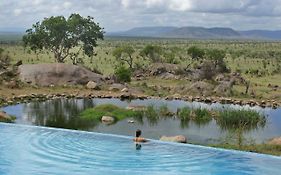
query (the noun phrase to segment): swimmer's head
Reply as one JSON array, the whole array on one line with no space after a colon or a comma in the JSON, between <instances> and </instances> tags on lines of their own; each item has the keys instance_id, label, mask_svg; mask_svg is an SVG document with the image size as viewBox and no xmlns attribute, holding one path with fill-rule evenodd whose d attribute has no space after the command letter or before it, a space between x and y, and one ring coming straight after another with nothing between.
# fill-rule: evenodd
<instances>
[{"instance_id":1,"label":"swimmer's head","mask_svg":"<svg viewBox=\"0 0 281 175\"><path fill-rule=\"evenodd\" d=\"M136 132L136 135L134 136L139 137L141 136L141 130L138 129Z\"/></svg>"}]
</instances>

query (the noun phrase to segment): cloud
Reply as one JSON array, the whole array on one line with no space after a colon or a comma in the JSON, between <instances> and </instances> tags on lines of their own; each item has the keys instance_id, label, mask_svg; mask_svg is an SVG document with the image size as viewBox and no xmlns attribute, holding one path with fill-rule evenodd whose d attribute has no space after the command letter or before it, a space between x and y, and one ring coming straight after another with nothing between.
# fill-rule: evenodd
<instances>
[{"instance_id":1,"label":"cloud","mask_svg":"<svg viewBox=\"0 0 281 175\"><path fill-rule=\"evenodd\" d=\"M60 0L0 0L0 28L19 27L28 28L34 23L41 20L45 17L56 15L61 15L68 16L72 13L79 13L85 16L92 16L108 31L126 30L133 27L146 26L199 26L211 27L216 26L231 27L237 29L253 29L257 28L264 29L281 29L281 0L137 0Z\"/></svg>"},{"instance_id":2,"label":"cloud","mask_svg":"<svg viewBox=\"0 0 281 175\"><path fill-rule=\"evenodd\" d=\"M14 9L14 11L13 11L15 16L19 16L22 12L22 9Z\"/></svg>"}]
</instances>

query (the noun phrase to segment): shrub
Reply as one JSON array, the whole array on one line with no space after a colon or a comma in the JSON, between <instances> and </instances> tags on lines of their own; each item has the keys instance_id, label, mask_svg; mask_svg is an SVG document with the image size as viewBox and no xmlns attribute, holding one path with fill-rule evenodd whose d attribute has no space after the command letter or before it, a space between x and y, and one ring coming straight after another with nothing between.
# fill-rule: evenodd
<instances>
[{"instance_id":1,"label":"shrub","mask_svg":"<svg viewBox=\"0 0 281 175\"><path fill-rule=\"evenodd\" d=\"M223 130L224 129L234 129L241 128L244 130L256 129L256 128L265 126L266 120L265 116L255 111L249 110L224 110L226 111L221 111L218 118L217 117L217 122Z\"/></svg>"},{"instance_id":2,"label":"shrub","mask_svg":"<svg viewBox=\"0 0 281 175\"><path fill-rule=\"evenodd\" d=\"M194 110L195 118L193 119L196 123L200 124L209 123L207 122L211 121L212 117L210 113L207 109L196 109Z\"/></svg>"},{"instance_id":3,"label":"shrub","mask_svg":"<svg viewBox=\"0 0 281 175\"><path fill-rule=\"evenodd\" d=\"M103 104L105 105L100 105L90 109L88 109L81 113L80 116L83 119L92 121L95 120L101 120L102 116L109 116L113 117L118 120L120 120L131 117L137 117L142 116L142 112L129 110L121 108L111 104Z\"/></svg>"},{"instance_id":4,"label":"shrub","mask_svg":"<svg viewBox=\"0 0 281 175\"><path fill-rule=\"evenodd\" d=\"M147 118L147 119L151 125L157 124L158 118L159 120L159 115L157 111L155 109L153 105L149 105L147 108L146 112L145 110L145 115Z\"/></svg>"},{"instance_id":5,"label":"shrub","mask_svg":"<svg viewBox=\"0 0 281 175\"><path fill-rule=\"evenodd\" d=\"M177 111L178 114L178 117L183 121L189 121L190 119L191 109L187 107L185 107L181 109L178 109L178 113Z\"/></svg>"},{"instance_id":6,"label":"shrub","mask_svg":"<svg viewBox=\"0 0 281 175\"><path fill-rule=\"evenodd\" d=\"M131 70L124 67L125 66L120 66L120 67L116 69L115 74L116 77L118 82L123 82L121 83L125 82L129 82L131 81L131 77L132 75Z\"/></svg>"}]
</instances>

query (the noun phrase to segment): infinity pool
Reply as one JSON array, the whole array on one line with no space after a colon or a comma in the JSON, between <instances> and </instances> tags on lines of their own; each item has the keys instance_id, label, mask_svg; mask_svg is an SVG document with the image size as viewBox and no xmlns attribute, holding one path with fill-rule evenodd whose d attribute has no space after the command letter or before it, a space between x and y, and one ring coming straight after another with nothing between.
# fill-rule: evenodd
<instances>
[{"instance_id":1,"label":"infinity pool","mask_svg":"<svg viewBox=\"0 0 281 175\"><path fill-rule=\"evenodd\" d=\"M127 137L67 130L9 124L0 124L0 174L30 175L31 174L57 174L61 175L80 174L123 174L177 174L204 175L208 174L217 175L232 175L237 174L257 175L261 174L268 175L276 175L281 174L281 158L278 157L233 151L229 151L190 145L167 143L156 141L150 141L149 143L143 144L140 150L136 150L136 145L132 142L132 138Z\"/></svg>"}]
</instances>

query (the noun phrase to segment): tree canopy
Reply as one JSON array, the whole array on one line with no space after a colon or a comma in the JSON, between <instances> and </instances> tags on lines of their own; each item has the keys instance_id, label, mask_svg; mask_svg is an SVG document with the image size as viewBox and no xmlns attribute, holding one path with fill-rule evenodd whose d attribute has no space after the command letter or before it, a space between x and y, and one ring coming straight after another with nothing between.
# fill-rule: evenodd
<instances>
[{"instance_id":1,"label":"tree canopy","mask_svg":"<svg viewBox=\"0 0 281 175\"><path fill-rule=\"evenodd\" d=\"M155 63L156 62L162 61L161 60L162 48L160 46L148 45L142 50L141 50L140 54L142 57L146 57L150 59L151 61Z\"/></svg>"},{"instance_id":2,"label":"tree canopy","mask_svg":"<svg viewBox=\"0 0 281 175\"><path fill-rule=\"evenodd\" d=\"M57 62L64 62L68 58L72 59L73 63L75 64L80 52L90 57L94 56L94 49L97 45L97 39L103 39L103 28L100 27L99 24L94 22L94 18L89 16L85 18L77 14L71 14L67 19L63 16L53 16L49 18L45 18L42 22L38 22L32 26L32 28L28 29L23 37L24 46L26 47L29 46L31 50L36 51L34 52L45 50L43 49L49 50L54 53L54 56Z\"/></svg>"},{"instance_id":3,"label":"tree canopy","mask_svg":"<svg viewBox=\"0 0 281 175\"><path fill-rule=\"evenodd\" d=\"M129 66L130 69L134 68L133 67L133 54L135 51L133 47L128 45L124 45L126 46L121 46L116 48L113 52L113 56L118 60L124 62L126 62Z\"/></svg>"},{"instance_id":4,"label":"tree canopy","mask_svg":"<svg viewBox=\"0 0 281 175\"><path fill-rule=\"evenodd\" d=\"M188 54L191 55L192 59L197 59L195 60L203 59L203 58L205 54L204 50L195 46L193 46L188 49Z\"/></svg>"}]
</instances>

